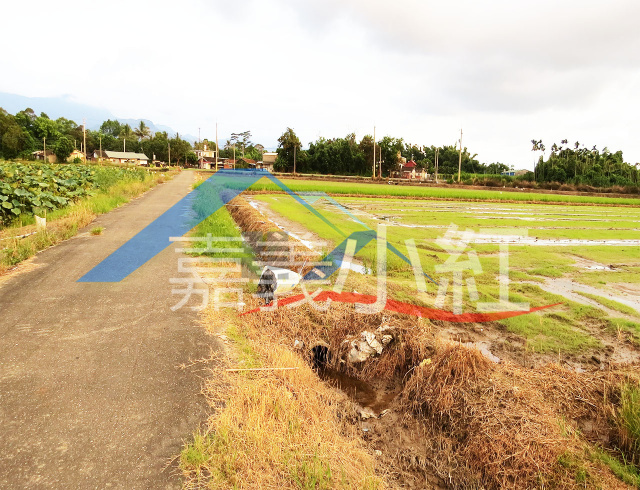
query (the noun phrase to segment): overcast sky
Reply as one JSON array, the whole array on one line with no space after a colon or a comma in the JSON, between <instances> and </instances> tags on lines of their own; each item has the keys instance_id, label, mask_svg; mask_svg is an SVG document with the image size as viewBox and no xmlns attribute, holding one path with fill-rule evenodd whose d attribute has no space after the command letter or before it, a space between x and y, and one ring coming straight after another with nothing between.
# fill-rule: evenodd
<instances>
[{"instance_id":1,"label":"overcast sky","mask_svg":"<svg viewBox=\"0 0 640 490\"><path fill-rule=\"evenodd\" d=\"M355 132L358 138L375 131L378 138L387 134L415 144L454 144L463 128L463 144L483 162L499 161L520 168L533 168L532 138L542 139L548 149L563 138L614 151L623 150L626 162L640 162L640 28L640 3L636 0L582 1L464 1L298 0L122 1L96 2L61 0L55 1L5 2L2 9L3 48L0 52L0 91L33 97L71 96L77 102L102 107L123 118L146 118L185 133L213 138L217 120L221 139L233 132L252 131L254 141L273 147L286 127L293 127L305 147L320 136L335 137Z\"/></svg>"}]
</instances>

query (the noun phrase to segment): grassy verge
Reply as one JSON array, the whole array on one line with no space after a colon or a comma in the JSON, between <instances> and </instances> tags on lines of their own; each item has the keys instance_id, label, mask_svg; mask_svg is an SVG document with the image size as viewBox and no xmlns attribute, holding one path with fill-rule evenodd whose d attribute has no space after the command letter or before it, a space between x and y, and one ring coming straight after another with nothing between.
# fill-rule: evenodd
<instances>
[{"instance_id":1,"label":"grassy verge","mask_svg":"<svg viewBox=\"0 0 640 490\"><path fill-rule=\"evenodd\" d=\"M36 230L35 225L15 226L3 229L0 234L0 274L12 267L36 254L37 252L74 236L80 228L86 227L97 216L105 213L125 203L141 194L157 184L165 181L173 176L162 173L148 173L143 181L136 179L118 181L93 196L81 200L67 207L53 211L47 215L47 230Z\"/></svg>"}]
</instances>

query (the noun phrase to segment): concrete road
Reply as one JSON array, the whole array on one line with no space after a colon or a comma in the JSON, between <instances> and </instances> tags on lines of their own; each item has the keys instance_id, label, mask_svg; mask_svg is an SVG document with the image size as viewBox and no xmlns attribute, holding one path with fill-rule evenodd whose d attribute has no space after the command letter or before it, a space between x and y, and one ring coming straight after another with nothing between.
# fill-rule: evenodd
<instances>
[{"instance_id":1,"label":"concrete road","mask_svg":"<svg viewBox=\"0 0 640 490\"><path fill-rule=\"evenodd\" d=\"M119 283L77 283L78 279L190 191L194 174L184 171L171 181L162 184L130 203L100 217L77 237L38 254L28 270L0 283L0 488L175 488L181 485L176 459L182 445L206 418L206 403L200 392L205 365L189 362L208 357L216 343L197 323L197 312L185 307L174 312L169 309L181 299L171 293L170 277L179 277L175 244ZM96 225L106 228L101 236L92 236L87 232Z\"/></svg>"}]
</instances>

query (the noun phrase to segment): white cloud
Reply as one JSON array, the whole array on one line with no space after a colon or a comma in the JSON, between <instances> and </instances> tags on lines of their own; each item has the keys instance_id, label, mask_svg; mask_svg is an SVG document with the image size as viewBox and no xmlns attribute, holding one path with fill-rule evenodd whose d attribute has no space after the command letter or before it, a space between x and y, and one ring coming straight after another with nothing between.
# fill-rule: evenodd
<instances>
[{"instance_id":1,"label":"white cloud","mask_svg":"<svg viewBox=\"0 0 640 490\"><path fill-rule=\"evenodd\" d=\"M360 137L377 127L378 136L388 134L421 144L453 144L462 125L466 145L483 160L532 167L531 138L541 138L549 144L565 137L624 151L627 161L640 161L637 117L640 56L640 37L634 24L640 16L640 4L628 0L515 2L503 0L438 2L401 0L391 3L378 0L255 0L115 1L105 4L65 0L57 2L13 2L3 8L3 37L16 40L0 52L0 91L30 96L70 95L77 101L106 108L121 117L145 117L188 133L212 137L218 120L221 135L251 129L255 140L271 146L287 126L294 127L305 144L321 136L341 136L353 131Z\"/></svg>"}]
</instances>

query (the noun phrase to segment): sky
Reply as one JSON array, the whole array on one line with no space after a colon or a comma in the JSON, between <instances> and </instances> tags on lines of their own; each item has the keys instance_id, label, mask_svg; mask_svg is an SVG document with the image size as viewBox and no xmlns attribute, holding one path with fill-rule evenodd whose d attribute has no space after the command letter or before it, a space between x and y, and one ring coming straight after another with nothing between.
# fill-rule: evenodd
<instances>
[{"instance_id":1,"label":"sky","mask_svg":"<svg viewBox=\"0 0 640 490\"><path fill-rule=\"evenodd\" d=\"M388 135L419 145L457 144L462 129L462 144L483 163L500 162L519 168L534 168L531 139L542 139L549 153L552 143L565 139L624 153L625 162L640 162L640 28L640 3L636 0L523 0L451 1L371 0L166 0L93 2L69 0L36 1L3 4L1 23L4 39L16 40L0 49L0 91L31 97L67 97L80 103L103 108L122 118L145 118L185 133L215 139L216 122L221 143L232 133L250 130L254 142L273 148L287 127L293 128L305 147L320 137L343 137L352 132L359 138L376 130L376 138Z\"/></svg>"}]
</instances>

